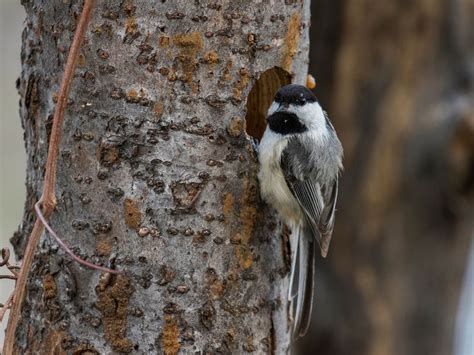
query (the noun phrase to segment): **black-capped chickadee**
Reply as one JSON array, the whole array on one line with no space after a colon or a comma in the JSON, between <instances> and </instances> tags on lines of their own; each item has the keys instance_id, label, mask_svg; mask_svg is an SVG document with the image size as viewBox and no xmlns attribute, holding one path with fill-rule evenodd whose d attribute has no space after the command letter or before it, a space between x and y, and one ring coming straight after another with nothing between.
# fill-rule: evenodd
<instances>
[{"instance_id":1,"label":"black-capped chickadee","mask_svg":"<svg viewBox=\"0 0 474 355\"><path fill-rule=\"evenodd\" d=\"M259 147L260 172L259 177L262 198L274 207L291 230L292 260L289 294L293 320L293 337L303 336L310 325L315 268L315 251L314 240L317 240L323 257L327 255L335 219L335 208L338 190L338 176L342 168L343 148L327 115L322 109L313 93L302 85L288 85L279 89L268 111L267 126Z\"/></svg>"}]
</instances>

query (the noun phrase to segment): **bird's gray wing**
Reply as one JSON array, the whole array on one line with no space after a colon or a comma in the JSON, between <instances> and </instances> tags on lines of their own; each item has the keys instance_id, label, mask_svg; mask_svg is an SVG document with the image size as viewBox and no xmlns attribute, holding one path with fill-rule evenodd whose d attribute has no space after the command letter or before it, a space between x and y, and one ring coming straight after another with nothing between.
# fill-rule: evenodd
<instances>
[{"instance_id":1,"label":"bird's gray wing","mask_svg":"<svg viewBox=\"0 0 474 355\"><path fill-rule=\"evenodd\" d=\"M297 199L305 214L307 223L303 226L299 227L297 231L297 241L296 250L292 264L292 271L290 277L290 303L294 317L293 338L300 337L305 335L310 324L314 289L315 263L315 254L316 250L314 240L315 238L320 246L322 256L326 257L328 250L334 224L335 203L337 198L338 183L337 178L329 190L324 186L321 188L320 184L310 180L299 181L295 179L288 179L288 185Z\"/></svg>"},{"instance_id":2,"label":"bird's gray wing","mask_svg":"<svg viewBox=\"0 0 474 355\"><path fill-rule=\"evenodd\" d=\"M322 257L326 257L328 252L331 239L334 227L335 217L335 210L338 193L338 177L337 175L333 182L332 186L326 187L328 191L323 191L323 196L325 196L325 206L320 217L318 227L321 237L321 245L320 243Z\"/></svg>"},{"instance_id":3,"label":"bird's gray wing","mask_svg":"<svg viewBox=\"0 0 474 355\"><path fill-rule=\"evenodd\" d=\"M319 172L314 169L315 165L308 160L311 156L311 152L305 152L306 146L297 140L292 140L282 154L281 165L287 185L303 210L306 221L303 226L298 226L294 232L297 238L296 249L293 255L290 279L289 297L293 319L293 337L303 336L309 327L314 289L315 255L316 248L314 240L318 241L323 258L327 254L334 224L334 217L338 186L337 177L333 180L321 179Z\"/></svg>"},{"instance_id":4,"label":"bird's gray wing","mask_svg":"<svg viewBox=\"0 0 474 355\"><path fill-rule=\"evenodd\" d=\"M335 214L335 207L338 191L338 181L337 176L331 185L322 184L312 177L304 180L300 180L287 175L286 180L287 184L302 208L304 212L307 222L311 228L316 239L321 249L321 255L326 258L334 226Z\"/></svg>"}]
</instances>

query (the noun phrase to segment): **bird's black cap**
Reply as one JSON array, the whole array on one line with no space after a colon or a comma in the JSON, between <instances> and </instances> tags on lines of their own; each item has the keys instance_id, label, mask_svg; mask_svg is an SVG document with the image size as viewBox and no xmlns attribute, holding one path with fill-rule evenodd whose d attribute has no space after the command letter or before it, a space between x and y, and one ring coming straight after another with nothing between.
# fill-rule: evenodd
<instances>
[{"instance_id":1,"label":"bird's black cap","mask_svg":"<svg viewBox=\"0 0 474 355\"><path fill-rule=\"evenodd\" d=\"M307 103L317 102L317 99L313 93L306 87L301 85L291 84L292 85L287 85L280 88L276 93L274 101L278 103L283 103L297 105L303 105Z\"/></svg>"}]
</instances>

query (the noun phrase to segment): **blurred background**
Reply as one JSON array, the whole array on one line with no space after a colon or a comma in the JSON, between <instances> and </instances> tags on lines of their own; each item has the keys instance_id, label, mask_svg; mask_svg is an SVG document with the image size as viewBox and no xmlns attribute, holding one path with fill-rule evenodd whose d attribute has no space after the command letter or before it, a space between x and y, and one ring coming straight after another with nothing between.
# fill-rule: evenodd
<instances>
[{"instance_id":1,"label":"blurred background","mask_svg":"<svg viewBox=\"0 0 474 355\"><path fill-rule=\"evenodd\" d=\"M377 1L373 0L312 0L310 72L316 76L316 93L332 120L344 147L345 159L335 230L328 259L319 261L313 325L310 334L300 342L301 353L341 355L430 354L474 354L473 273L466 272L473 238L474 214L474 0Z\"/></svg>"},{"instance_id":2,"label":"blurred background","mask_svg":"<svg viewBox=\"0 0 474 355\"><path fill-rule=\"evenodd\" d=\"M310 69L317 82L316 93L334 123L345 149L345 171L343 175L335 234L328 259L319 260L313 323L308 335L296 345L300 354L337 355L380 355L391 354L474 355L474 252L473 240L474 202L474 0L374 1L312 0L312 15ZM25 157L15 81L20 72L20 50L24 11L16 0L1 0L0 5L0 185L0 246L6 246L21 220L24 201ZM2 280L0 287L0 300L5 300L14 284Z\"/></svg>"}]
</instances>

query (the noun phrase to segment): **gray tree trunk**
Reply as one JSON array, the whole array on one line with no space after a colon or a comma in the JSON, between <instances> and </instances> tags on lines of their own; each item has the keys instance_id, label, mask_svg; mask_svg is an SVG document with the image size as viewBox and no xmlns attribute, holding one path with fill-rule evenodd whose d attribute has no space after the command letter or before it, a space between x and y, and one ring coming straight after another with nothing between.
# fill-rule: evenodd
<instances>
[{"instance_id":1,"label":"gray tree trunk","mask_svg":"<svg viewBox=\"0 0 474 355\"><path fill-rule=\"evenodd\" d=\"M56 231L83 258L126 271L124 276L102 275L74 264L48 236L43 235L29 279L27 295L16 334L17 353L166 353L285 353L289 345L286 295L288 264L287 240L281 234L276 217L261 203L256 176L258 164L244 125L256 136L261 134L263 111L276 87L290 80L303 83L306 77L308 50L309 1L97 1L81 53L70 96L58 162L57 209L49 220ZM28 156L27 187L28 195L22 227L14 239L17 254L21 255L34 218L33 205L40 196L54 101L82 2L24 1L27 17L23 38L22 71L19 83L22 119Z\"/></svg>"}]
</instances>

